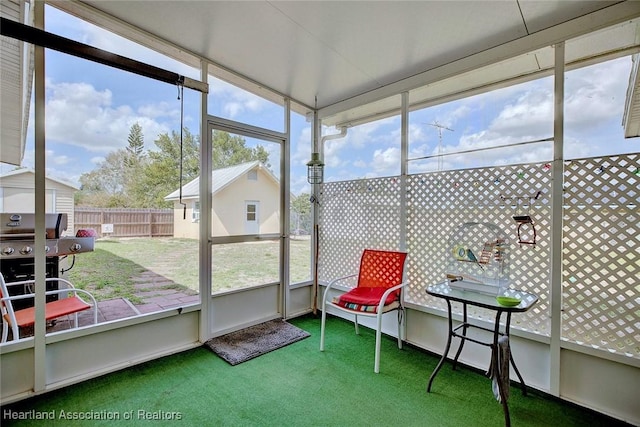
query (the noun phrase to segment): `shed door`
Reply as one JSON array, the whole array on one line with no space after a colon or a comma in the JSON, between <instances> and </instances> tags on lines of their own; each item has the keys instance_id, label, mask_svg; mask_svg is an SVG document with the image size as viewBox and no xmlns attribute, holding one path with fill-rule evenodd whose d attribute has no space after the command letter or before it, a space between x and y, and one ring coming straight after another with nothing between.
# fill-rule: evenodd
<instances>
[{"instance_id":1,"label":"shed door","mask_svg":"<svg viewBox=\"0 0 640 427\"><path fill-rule=\"evenodd\" d=\"M245 201L245 234L259 234L260 229L259 220L259 201Z\"/></svg>"}]
</instances>

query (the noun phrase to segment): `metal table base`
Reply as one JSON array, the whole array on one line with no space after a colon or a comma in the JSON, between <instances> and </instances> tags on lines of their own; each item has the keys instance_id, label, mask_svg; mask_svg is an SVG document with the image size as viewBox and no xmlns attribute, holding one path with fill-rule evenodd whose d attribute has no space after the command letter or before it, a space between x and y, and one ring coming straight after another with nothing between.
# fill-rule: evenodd
<instances>
[{"instance_id":1,"label":"metal table base","mask_svg":"<svg viewBox=\"0 0 640 427\"><path fill-rule=\"evenodd\" d=\"M470 291L464 291L451 288L445 283L427 288L427 293L433 296L445 299L447 304L448 322L448 336L444 351L441 358L429 379L427 392L431 392L431 388L434 380L444 363L450 350L453 336L461 340L452 363L454 370L466 341L490 347L491 351L491 366L487 374L493 369L499 369L498 358L498 341L501 335L509 337L511 318L512 313L526 311L537 302L537 296L520 291L511 290L510 293L515 294L522 298L521 303L513 308L499 305L494 297ZM493 330L480 326L468 323L467 305L472 305L489 309L495 311L495 320ZM506 393L502 381L497 381L500 398L505 418L505 426L510 427L510 417ZM478 340L467 336L467 331L471 328L481 329L493 333L493 340L489 342ZM463 322L453 328L451 301L461 302L463 306ZM520 381L523 395L526 396L526 385L516 365L511 352L509 352L510 363ZM506 313L506 322L504 332L500 332L500 322L503 312Z\"/></svg>"}]
</instances>

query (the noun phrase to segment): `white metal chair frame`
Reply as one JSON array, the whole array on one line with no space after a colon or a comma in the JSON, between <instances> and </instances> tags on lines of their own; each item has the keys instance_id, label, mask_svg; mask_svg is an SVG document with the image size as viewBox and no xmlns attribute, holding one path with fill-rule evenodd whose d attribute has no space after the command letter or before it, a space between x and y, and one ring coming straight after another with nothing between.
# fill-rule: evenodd
<instances>
[{"instance_id":1,"label":"white metal chair frame","mask_svg":"<svg viewBox=\"0 0 640 427\"><path fill-rule=\"evenodd\" d=\"M379 302L376 313L352 310L327 301L330 290L339 282L349 278L357 277L359 274L352 274L335 279L328 284L323 294L322 307L320 347L320 351L324 351L325 335L325 328L327 309L327 302L333 308L354 315L355 333L359 334L358 316L372 317L376 317L376 338L375 349L374 372L379 373L382 326L382 316L387 313L398 309L398 348L402 350L402 343L404 340L404 330L403 326L404 320L402 313L404 309L403 304L403 294L406 283L405 266L402 273L402 282L386 290ZM385 301L389 295L400 289L399 301L385 306Z\"/></svg>"},{"instance_id":2,"label":"white metal chair frame","mask_svg":"<svg viewBox=\"0 0 640 427\"><path fill-rule=\"evenodd\" d=\"M0 309L2 320L2 337L0 342L3 343L7 341L9 327L12 331L12 340L19 340L19 328L13 307L12 301L33 298L35 298L35 293L30 293L11 296L8 291L8 286L27 285L34 285L36 280L30 280L11 282L5 282L3 277L0 273L0 281L2 296L0 299ZM72 293L76 297L87 304L91 305L93 312L93 323L97 325L97 303L92 294L84 290L75 288L73 284L67 280L59 278L46 278L46 282L55 281L64 283L67 287L63 289L53 290L44 292L47 295L56 295ZM68 316L73 314L74 318L74 328L78 328L78 312L65 315ZM91 302L87 302L77 294L82 294L89 298Z\"/></svg>"}]
</instances>

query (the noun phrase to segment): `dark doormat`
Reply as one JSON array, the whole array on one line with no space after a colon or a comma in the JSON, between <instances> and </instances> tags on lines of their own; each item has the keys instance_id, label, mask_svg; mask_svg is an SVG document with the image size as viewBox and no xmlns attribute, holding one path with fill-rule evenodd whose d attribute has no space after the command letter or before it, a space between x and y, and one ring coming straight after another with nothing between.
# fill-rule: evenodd
<instances>
[{"instance_id":1,"label":"dark doormat","mask_svg":"<svg viewBox=\"0 0 640 427\"><path fill-rule=\"evenodd\" d=\"M310 336L307 332L280 319L276 319L238 331L214 338L203 344L219 356L232 365L236 365L282 347L286 346Z\"/></svg>"}]
</instances>

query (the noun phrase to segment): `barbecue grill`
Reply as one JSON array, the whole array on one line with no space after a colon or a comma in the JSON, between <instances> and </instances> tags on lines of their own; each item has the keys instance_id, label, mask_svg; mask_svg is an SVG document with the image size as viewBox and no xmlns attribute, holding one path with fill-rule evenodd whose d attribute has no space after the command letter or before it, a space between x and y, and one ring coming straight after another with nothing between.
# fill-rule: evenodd
<instances>
[{"instance_id":1,"label":"barbecue grill","mask_svg":"<svg viewBox=\"0 0 640 427\"><path fill-rule=\"evenodd\" d=\"M0 218L0 270L6 282L29 280L35 279L34 275L35 233L35 213L1 213ZM46 242L45 246L46 258L46 278L57 278L61 276L60 261L68 256L73 256L75 261L75 254L94 251L95 237L91 236L87 237L64 236L68 223L67 214L61 213L46 213L45 218L45 226ZM14 301L14 308L18 309L33 305L33 301L29 299ZM58 285L57 281L48 281L46 290L58 290ZM19 294L32 293L31 289L16 289L12 288L12 294ZM48 301L57 299L57 295L51 295L46 297Z\"/></svg>"}]
</instances>

